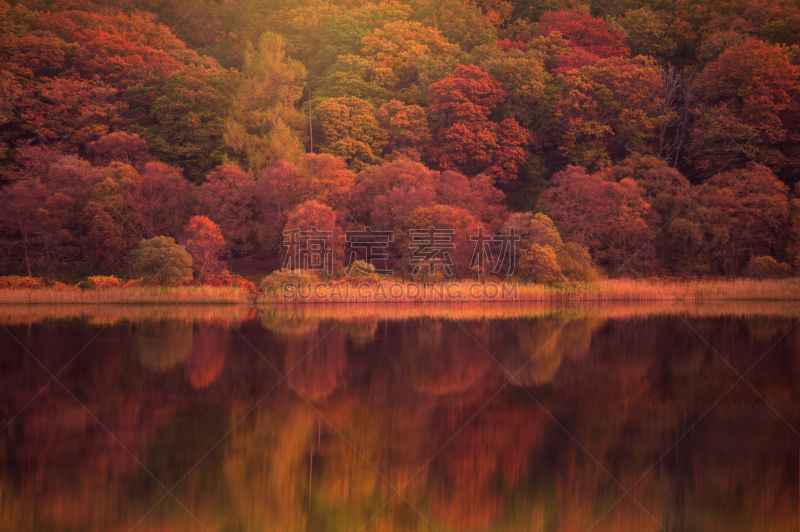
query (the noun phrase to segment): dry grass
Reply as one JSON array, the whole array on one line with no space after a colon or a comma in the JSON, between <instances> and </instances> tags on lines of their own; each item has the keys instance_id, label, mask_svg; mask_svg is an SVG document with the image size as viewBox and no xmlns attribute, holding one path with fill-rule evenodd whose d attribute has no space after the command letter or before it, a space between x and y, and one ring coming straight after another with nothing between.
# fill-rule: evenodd
<instances>
[{"instance_id":1,"label":"dry grass","mask_svg":"<svg viewBox=\"0 0 800 532\"><path fill-rule=\"evenodd\" d=\"M0 304L48 304L59 303L82 304L163 304L177 305L192 304L227 304L248 303L253 301L254 295L246 290L235 287L191 286L189 287L146 287L114 288L91 290L46 288L30 289L8 289L0 290Z\"/></svg>"},{"instance_id":2,"label":"dry grass","mask_svg":"<svg viewBox=\"0 0 800 532\"><path fill-rule=\"evenodd\" d=\"M429 286L422 289L409 283L384 281L370 288L368 295L358 293L354 285L320 284L316 290L316 296L295 299L288 301L279 294L255 294L239 287L193 286L185 287L136 287L89 290L46 288L0 290L0 304L130 304L179 305L202 304L288 304L329 302L346 303L391 302L395 303L476 302L496 301L503 299L500 295L493 297L472 297L482 291L473 282L452 283L449 287ZM685 282L618 279L589 283L574 283L555 286L519 284L507 299L524 302L562 303L567 302L657 301L776 300L800 300L800 279L758 281L746 279L729 280L705 280ZM307 294L307 287L301 291Z\"/></svg>"},{"instance_id":3,"label":"dry grass","mask_svg":"<svg viewBox=\"0 0 800 532\"><path fill-rule=\"evenodd\" d=\"M720 300L800 300L800 279L766 280L737 279L733 280L705 280L684 282L649 280L615 279L591 283L571 283L554 286L531 284L517 284L516 289L508 288L510 294L503 298L502 292L486 292L487 297L473 297L473 293L481 294L481 288L470 282L453 283L448 286L428 286L420 290L416 284L384 281L381 285L366 290L369 296L364 298L355 288L348 290L342 286L324 285L310 292L307 286L298 291L303 296L290 298L292 302L306 303L313 302L455 302L505 300L537 302L643 301L697 301ZM259 302L286 302L286 298L280 294L259 296Z\"/></svg>"}]
</instances>

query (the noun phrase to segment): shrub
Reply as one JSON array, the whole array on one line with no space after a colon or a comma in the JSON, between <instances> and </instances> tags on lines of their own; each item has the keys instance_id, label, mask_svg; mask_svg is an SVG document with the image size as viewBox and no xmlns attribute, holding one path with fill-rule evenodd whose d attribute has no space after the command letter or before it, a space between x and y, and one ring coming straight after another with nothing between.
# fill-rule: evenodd
<instances>
[{"instance_id":1,"label":"shrub","mask_svg":"<svg viewBox=\"0 0 800 532\"><path fill-rule=\"evenodd\" d=\"M89 282L94 288L102 289L113 288L121 287L123 285L122 281L118 278L114 276L91 276L87 278Z\"/></svg>"},{"instance_id":2,"label":"shrub","mask_svg":"<svg viewBox=\"0 0 800 532\"><path fill-rule=\"evenodd\" d=\"M4 277L0 277L0 288L21 289L41 288L46 286L47 283L42 279L29 277L22 277L14 275Z\"/></svg>"},{"instance_id":3,"label":"shrub","mask_svg":"<svg viewBox=\"0 0 800 532\"><path fill-rule=\"evenodd\" d=\"M590 254L586 248L577 244L571 242L564 245L558 254L557 259L563 276L570 281L583 281L590 282L600 280L600 273L592 266Z\"/></svg>"},{"instance_id":4,"label":"shrub","mask_svg":"<svg viewBox=\"0 0 800 532\"><path fill-rule=\"evenodd\" d=\"M62 282L57 281L52 284L51 288L58 291L66 291L73 290L76 288L71 286L70 286Z\"/></svg>"},{"instance_id":5,"label":"shrub","mask_svg":"<svg viewBox=\"0 0 800 532\"><path fill-rule=\"evenodd\" d=\"M263 278L260 284L260 288L267 293L279 293L285 285L290 284L294 285L299 284L304 284L315 283L319 281L318 276L313 272L301 269L297 270L276 270Z\"/></svg>"},{"instance_id":6,"label":"shrub","mask_svg":"<svg viewBox=\"0 0 800 532\"><path fill-rule=\"evenodd\" d=\"M138 288L144 286L144 284L143 279L139 278L141 279L132 279L128 281L124 284L122 288Z\"/></svg>"},{"instance_id":7,"label":"shrub","mask_svg":"<svg viewBox=\"0 0 800 532\"><path fill-rule=\"evenodd\" d=\"M524 251L521 255L517 268L520 275L527 280L531 280L536 283L551 284L563 279L561 269L558 263L555 250L549 245L542 246L538 244L533 244L530 248Z\"/></svg>"},{"instance_id":8,"label":"shrub","mask_svg":"<svg viewBox=\"0 0 800 532\"><path fill-rule=\"evenodd\" d=\"M251 292L255 292L256 288L255 284L248 280L231 274L227 271L223 271L223 273L217 275L205 277L203 280L203 284L208 286L223 287L231 286L240 288Z\"/></svg>"},{"instance_id":9,"label":"shrub","mask_svg":"<svg viewBox=\"0 0 800 532\"><path fill-rule=\"evenodd\" d=\"M778 263L777 260L770 256L753 257L744 272L744 276L756 279L776 279L789 277L791 273L790 268L787 263Z\"/></svg>"},{"instance_id":10,"label":"shrub","mask_svg":"<svg viewBox=\"0 0 800 532\"><path fill-rule=\"evenodd\" d=\"M174 239L170 237L160 236L142 240L132 254L132 270L141 277L146 284L158 283L164 286L172 285L185 278L192 276L192 258L183 246L176 243Z\"/></svg>"}]
</instances>

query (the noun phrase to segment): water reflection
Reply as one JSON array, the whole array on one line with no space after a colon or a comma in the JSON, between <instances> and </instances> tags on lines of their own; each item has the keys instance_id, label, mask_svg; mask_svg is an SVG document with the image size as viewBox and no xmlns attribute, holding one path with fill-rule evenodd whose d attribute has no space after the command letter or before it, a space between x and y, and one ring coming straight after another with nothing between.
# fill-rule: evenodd
<instances>
[{"instance_id":1,"label":"water reflection","mask_svg":"<svg viewBox=\"0 0 800 532\"><path fill-rule=\"evenodd\" d=\"M797 304L725 304L685 306L511 307L490 306L358 307L139 309L37 307L0 310L0 321L49 371L45 370L7 334L0 338L0 429L0 468L0 530L62 531L155 530L263 531L328 530L519 530L532 531L631 530L797 530L800 437L789 425L800 428L800 330L792 328L800 313ZM737 377L744 371L755 391ZM47 383L61 369L59 383Z\"/></svg>"}]
</instances>

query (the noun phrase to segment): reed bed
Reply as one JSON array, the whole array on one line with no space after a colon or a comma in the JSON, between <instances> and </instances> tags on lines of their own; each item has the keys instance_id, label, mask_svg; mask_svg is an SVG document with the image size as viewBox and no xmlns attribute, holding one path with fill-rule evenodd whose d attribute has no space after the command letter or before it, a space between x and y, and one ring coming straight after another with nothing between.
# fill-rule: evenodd
<instances>
[{"instance_id":1,"label":"reed bed","mask_svg":"<svg viewBox=\"0 0 800 532\"><path fill-rule=\"evenodd\" d=\"M288 298L282 293L273 294L255 293L236 287L193 286L185 287L137 287L88 290L45 288L0 290L0 304L124 304L129 305L260 304L355 303L402 303L425 304L440 302L477 302L506 301L556 303L573 302L761 300L800 300L800 279L772 280L701 280L684 282L652 280L613 279L590 283L570 283L553 286L529 284L482 286L471 281L439 286L387 281L373 284L359 292L356 284L322 283L312 287L305 286L294 292L295 297Z\"/></svg>"},{"instance_id":2,"label":"reed bed","mask_svg":"<svg viewBox=\"0 0 800 532\"><path fill-rule=\"evenodd\" d=\"M138 305L142 304L155 305L163 304L174 305L203 304L236 304L249 303L254 300L254 294L236 287L190 286L188 287L140 287L97 289L87 290L73 289L67 290L51 288L19 289L8 289L0 290L0 304L121 304Z\"/></svg>"},{"instance_id":3,"label":"reed bed","mask_svg":"<svg viewBox=\"0 0 800 532\"><path fill-rule=\"evenodd\" d=\"M323 285L310 289L306 286L292 292L290 299L284 294L260 295L258 302L287 303L352 302L391 302L395 303L497 301L550 302L650 301L761 300L800 300L800 279L768 280L737 279L733 280L702 280L682 282L677 281L615 279L589 283L566 283L553 286L521 283L495 289L483 288L475 282L452 283L448 286L421 286L411 283L383 281L365 290L366 298L356 289L347 290L336 284Z\"/></svg>"}]
</instances>

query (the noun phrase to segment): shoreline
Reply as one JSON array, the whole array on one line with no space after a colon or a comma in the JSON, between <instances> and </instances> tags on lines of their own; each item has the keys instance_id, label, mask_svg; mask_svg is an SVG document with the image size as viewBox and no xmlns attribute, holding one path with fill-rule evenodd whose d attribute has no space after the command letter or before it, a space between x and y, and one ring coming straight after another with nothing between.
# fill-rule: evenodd
<instances>
[{"instance_id":1,"label":"shoreline","mask_svg":"<svg viewBox=\"0 0 800 532\"><path fill-rule=\"evenodd\" d=\"M39 288L12 288L0 290L0 305L71 304L150 305L237 305L242 304L276 306L324 303L331 304L404 304L518 302L564 303L572 302L683 301L800 301L800 278L778 280L760 280L744 279L722 280L672 281L618 279L586 283L571 283L552 286L521 283L486 285L467 281L437 285L423 285L407 282L384 281L377 283L316 283L303 289L290 291L296 296L288 300L285 294L270 294L250 291L236 287L193 286L175 287L135 287L80 290L49 287ZM493 292L486 290L486 286L494 286Z\"/></svg>"}]
</instances>

